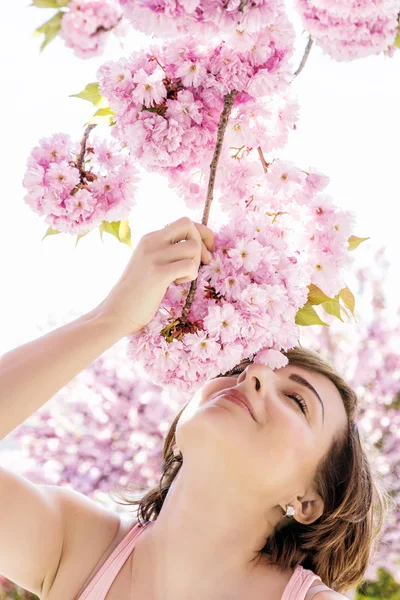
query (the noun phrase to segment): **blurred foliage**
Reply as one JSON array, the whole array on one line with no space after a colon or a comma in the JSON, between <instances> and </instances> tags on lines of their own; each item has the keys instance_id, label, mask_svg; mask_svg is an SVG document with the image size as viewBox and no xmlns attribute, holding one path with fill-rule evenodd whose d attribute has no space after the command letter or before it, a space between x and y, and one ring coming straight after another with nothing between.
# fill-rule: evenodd
<instances>
[{"instance_id":1,"label":"blurred foliage","mask_svg":"<svg viewBox=\"0 0 400 600\"><path fill-rule=\"evenodd\" d=\"M40 600L36 595L31 593L16 585L6 578L0 574L0 600Z\"/></svg>"},{"instance_id":2,"label":"blurred foliage","mask_svg":"<svg viewBox=\"0 0 400 600\"><path fill-rule=\"evenodd\" d=\"M378 569L379 576L379 580L374 582L367 581L360 585L355 600L400 600L400 586L388 572L383 569Z\"/></svg>"}]
</instances>

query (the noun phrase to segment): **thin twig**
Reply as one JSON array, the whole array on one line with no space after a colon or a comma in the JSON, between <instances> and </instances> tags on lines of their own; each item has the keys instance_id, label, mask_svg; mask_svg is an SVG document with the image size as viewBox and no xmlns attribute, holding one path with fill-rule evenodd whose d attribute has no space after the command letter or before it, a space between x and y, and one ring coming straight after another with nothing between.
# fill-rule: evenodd
<instances>
[{"instance_id":1,"label":"thin twig","mask_svg":"<svg viewBox=\"0 0 400 600\"><path fill-rule=\"evenodd\" d=\"M217 137L214 153L210 166L210 175L207 193L207 199L204 210L202 220L202 225L207 225L212 201L213 199L213 193L217 168L218 163L222 148L223 141L229 118L235 98L238 92L239 91L233 90L224 97L224 108L221 114L218 126Z\"/></svg>"},{"instance_id":2,"label":"thin twig","mask_svg":"<svg viewBox=\"0 0 400 600\"><path fill-rule=\"evenodd\" d=\"M99 34L99 33L103 33L108 32L112 30L119 24L122 19L122 15L121 17L119 17L115 24L110 27L107 28L103 26L99 26L89 37L92 37Z\"/></svg>"},{"instance_id":3,"label":"thin twig","mask_svg":"<svg viewBox=\"0 0 400 600\"><path fill-rule=\"evenodd\" d=\"M313 40L310 34L309 37L307 45L301 62L298 69L297 70L294 74L293 79L298 76L300 72L301 72L305 65L307 60L310 53L311 48L313 44Z\"/></svg>"},{"instance_id":4,"label":"thin twig","mask_svg":"<svg viewBox=\"0 0 400 600\"><path fill-rule=\"evenodd\" d=\"M263 154L261 147L259 147L257 148L259 156L260 159L264 169L264 173L267 173L268 171L269 163L267 163Z\"/></svg>"},{"instance_id":5,"label":"thin twig","mask_svg":"<svg viewBox=\"0 0 400 600\"><path fill-rule=\"evenodd\" d=\"M233 90L224 97L224 107L219 120L216 144L212 160L210 164L210 175L207 193L207 198L202 219L202 224L207 226L212 201L217 167L222 148L224 137L228 122L235 98L238 93L238 90ZM191 282L191 286L182 313L182 320L186 320L195 295L197 283L197 278Z\"/></svg>"},{"instance_id":6,"label":"thin twig","mask_svg":"<svg viewBox=\"0 0 400 600\"><path fill-rule=\"evenodd\" d=\"M243 12L244 9L247 4L248 0L241 0L238 10L241 12Z\"/></svg>"},{"instance_id":7,"label":"thin twig","mask_svg":"<svg viewBox=\"0 0 400 600\"><path fill-rule=\"evenodd\" d=\"M82 138L81 143L80 153L79 154L76 163L76 167L79 171L81 174L83 165L85 152L86 152L86 145L88 137L92 129L96 127L96 124L90 124L86 129Z\"/></svg>"}]
</instances>

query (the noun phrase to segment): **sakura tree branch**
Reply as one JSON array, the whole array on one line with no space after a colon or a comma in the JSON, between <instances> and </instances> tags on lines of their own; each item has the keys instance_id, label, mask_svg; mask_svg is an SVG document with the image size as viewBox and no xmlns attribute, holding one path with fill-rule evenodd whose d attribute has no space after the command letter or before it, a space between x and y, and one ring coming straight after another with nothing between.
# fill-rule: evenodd
<instances>
[{"instance_id":1,"label":"sakura tree branch","mask_svg":"<svg viewBox=\"0 0 400 600\"><path fill-rule=\"evenodd\" d=\"M221 114L218 126L216 145L210 167L210 175L207 193L207 198L202 219L202 224L207 226L212 199L213 201L213 193L217 168L218 163L222 148L223 141L229 118L235 98L238 92L235 89L224 97L224 108Z\"/></svg>"},{"instance_id":2,"label":"sakura tree branch","mask_svg":"<svg viewBox=\"0 0 400 600\"><path fill-rule=\"evenodd\" d=\"M202 219L202 224L207 226L212 201L216 175L217 167L222 148L223 141L229 118L230 113L231 113L234 101L238 92L237 90L233 90L224 97L224 107L219 120L216 144L212 160L210 166L210 175L207 193L207 198ZM187 317L194 298L197 284L197 279L192 281L185 305L183 309L181 318L183 321L187 321Z\"/></svg>"},{"instance_id":3,"label":"sakura tree branch","mask_svg":"<svg viewBox=\"0 0 400 600\"><path fill-rule=\"evenodd\" d=\"M257 148L259 156L259 157L264 169L264 173L267 173L269 165L269 163L267 163L263 154L261 147L259 147Z\"/></svg>"},{"instance_id":4,"label":"sakura tree branch","mask_svg":"<svg viewBox=\"0 0 400 600\"><path fill-rule=\"evenodd\" d=\"M99 34L100 33L104 33L112 30L121 22L122 18L122 17L123 16L119 17L116 23L110 27L107 28L103 26L99 26L91 35L90 33L90 37L92 37Z\"/></svg>"},{"instance_id":5,"label":"sakura tree branch","mask_svg":"<svg viewBox=\"0 0 400 600\"><path fill-rule=\"evenodd\" d=\"M294 74L293 79L301 72L305 65L311 50L311 48L313 44L313 40L310 34L309 37L307 45L301 62L297 70Z\"/></svg>"},{"instance_id":6,"label":"sakura tree branch","mask_svg":"<svg viewBox=\"0 0 400 600\"><path fill-rule=\"evenodd\" d=\"M96 127L96 124L90 124L86 129L82 138L81 143L80 152L77 158L76 164L76 168L78 169L81 174L82 172L84 158L86 150L86 146L88 137L92 129Z\"/></svg>"}]
</instances>

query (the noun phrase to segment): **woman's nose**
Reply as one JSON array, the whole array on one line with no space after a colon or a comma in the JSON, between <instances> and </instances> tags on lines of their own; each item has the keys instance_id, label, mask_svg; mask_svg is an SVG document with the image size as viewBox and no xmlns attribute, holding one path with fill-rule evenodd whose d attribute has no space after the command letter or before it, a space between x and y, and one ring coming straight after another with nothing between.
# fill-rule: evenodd
<instances>
[{"instance_id":1,"label":"woman's nose","mask_svg":"<svg viewBox=\"0 0 400 600\"><path fill-rule=\"evenodd\" d=\"M274 371L270 368L264 365L252 363L246 367L242 374L242 381L245 382L246 381L251 383L253 389L257 391L264 391L270 387L275 375Z\"/></svg>"},{"instance_id":2,"label":"woman's nose","mask_svg":"<svg viewBox=\"0 0 400 600\"><path fill-rule=\"evenodd\" d=\"M242 390L248 397L253 406L255 412L258 417L259 422L263 422L266 416L270 397L274 395L274 388L276 375L272 369L264 365L251 363L243 372L237 382L241 385Z\"/></svg>"}]
</instances>

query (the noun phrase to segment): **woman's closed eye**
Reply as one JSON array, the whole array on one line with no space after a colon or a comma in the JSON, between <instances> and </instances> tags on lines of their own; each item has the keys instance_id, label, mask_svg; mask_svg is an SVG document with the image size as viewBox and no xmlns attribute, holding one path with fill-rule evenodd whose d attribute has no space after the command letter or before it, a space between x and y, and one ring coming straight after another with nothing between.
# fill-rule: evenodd
<instances>
[{"instance_id":1,"label":"woman's closed eye","mask_svg":"<svg viewBox=\"0 0 400 600\"><path fill-rule=\"evenodd\" d=\"M302 397L296 393L291 393L293 394L285 394L289 397L295 400L295 401L300 407L303 413L306 415L308 414L308 407L306 403Z\"/></svg>"}]
</instances>

